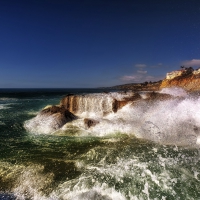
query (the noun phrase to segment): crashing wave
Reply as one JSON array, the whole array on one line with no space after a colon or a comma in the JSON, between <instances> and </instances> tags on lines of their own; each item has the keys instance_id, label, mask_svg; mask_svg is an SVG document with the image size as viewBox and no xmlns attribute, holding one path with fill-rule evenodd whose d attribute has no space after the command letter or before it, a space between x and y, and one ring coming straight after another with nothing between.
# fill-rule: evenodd
<instances>
[{"instance_id":1,"label":"crashing wave","mask_svg":"<svg viewBox=\"0 0 200 200\"><path fill-rule=\"evenodd\" d=\"M173 87L171 88L164 88L159 92L162 93L167 94L177 97L187 97L188 96L187 92L183 89L179 87Z\"/></svg>"},{"instance_id":2,"label":"crashing wave","mask_svg":"<svg viewBox=\"0 0 200 200\"><path fill-rule=\"evenodd\" d=\"M50 134L62 127L66 123L75 119L77 119L77 117L67 110L62 106L47 106L49 107L45 107L37 116L32 119L25 122L24 127L31 132L34 133Z\"/></svg>"},{"instance_id":3,"label":"crashing wave","mask_svg":"<svg viewBox=\"0 0 200 200\"><path fill-rule=\"evenodd\" d=\"M62 135L62 132L67 132L71 127L75 127L83 133L83 135L87 135L104 136L109 134L119 132L134 135L139 138L142 138L165 144L188 145L192 145L199 144L200 139L199 129L200 131L200 98L190 98L184 90L175 88L176 89L171 88L169 89L164 89L159 93L147 93L145 98L142 97L144 93L139 94L129 93L90 94L80 95L70 95L61 100L61 105L72 112L77 114L79 118L78 120L74 120L69 123L60 125L57 117L39 115L25 123L25 126L29 131L48 134L54 132L55 134ZM114 101L121 102L121 106L118 106L116 110L113 110ZM89 126L85 122L93 124ZM180 96L183 98L175 98Z\"/></svg>"}]
</instances>

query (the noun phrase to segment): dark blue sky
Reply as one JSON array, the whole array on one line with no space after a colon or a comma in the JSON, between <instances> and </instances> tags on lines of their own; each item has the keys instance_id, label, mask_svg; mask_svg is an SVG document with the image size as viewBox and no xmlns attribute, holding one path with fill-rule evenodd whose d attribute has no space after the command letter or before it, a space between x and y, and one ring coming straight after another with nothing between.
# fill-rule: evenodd
<instances>
[{"instance_id":1,"label":"dark blue sky","mask_svg":"<svg viewBox=\"0 0 200 200\"><path fill-rule=\"evenodd\" d=\"M200 0L194 0L78 0L0 0L0 88L21 88L25 87L32 88L60 87L64 88L77 87L93 87L110 86L135 82L154 81L159 80L165 77L166 72L178 69L181 65L197 67L200 67Z\"/></svg>"}]
</instances>

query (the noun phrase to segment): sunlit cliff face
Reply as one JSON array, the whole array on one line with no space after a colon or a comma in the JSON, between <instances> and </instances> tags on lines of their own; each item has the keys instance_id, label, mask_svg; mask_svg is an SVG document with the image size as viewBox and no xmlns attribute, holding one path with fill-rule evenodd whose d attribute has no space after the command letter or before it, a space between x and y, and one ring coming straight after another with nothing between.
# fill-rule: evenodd
<instances>
[{"instance_id":1,"label":"sunlit cliff face","mask_svg":"<svg viewBox=\"0 0 200 200\"><path fill-rule=\"evenodd\" d=\"M184 69L171 72L166 74L166 79L163 80L161 84L160 88L179 87L183 88L188 91L195 91L200 90L200 69L194 70L191 68L186 68L188 69Z\"/></svg>"}]
</instances>

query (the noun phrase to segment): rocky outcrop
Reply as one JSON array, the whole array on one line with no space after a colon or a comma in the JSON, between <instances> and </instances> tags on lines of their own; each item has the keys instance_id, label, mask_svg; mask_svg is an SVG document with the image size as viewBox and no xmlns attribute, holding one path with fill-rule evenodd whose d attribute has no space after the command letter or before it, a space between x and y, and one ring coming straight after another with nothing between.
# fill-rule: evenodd
<instances>
[{"instance_id":1,"label":"rocky outcrop","mask_svg":"<svg viewBox=\"0 0 200 200\"><path fill-rule=\"evenodd\" d=\"M131 93L131 95L126 93L127 92L121 93L120 92L116 94L110 93L89 94L85 95L68 95L63 98L60 103L60 105L64 107L66 109L75 114L79 114L85 112L89 112L102 113L103 116L108 114L112 112L116 112L124 106L128 104L139 100L142 97L137 93Z\"/></svg>"},{"instance_id":2,"label":"rocky outcrop","mask_svg":"<svg viewBox=\"0 0 200 200\"><path fill-rule=\"evenodd\" d=\"M147 94L147 98L144 100L149 101L159 101L157 100L162 101L168 100L173 98L173 96L169 94L155 92L151 92Z\"/></svg>"},{"instance_id":3,"label":"rocky outcrop","mask_svg":"<svg viewBox=\"0 0 200 200\"><path fill-rule=\"evenodd\" d=\"M137 101L142 99L140 95L138 94L140 93L135 93L135 94L129 97L124 97L122 101L121 99L120 101L115 99L113 100L112 107L113 112L115 112L115 113L120 109L126 105L130 103L133 104L134 102L138 102Z\"/></svg>"},{"instance_id":4,"label":"rocky outcrop","mask_svg":"<svg viewBox=\"0 0 200 200\"><path fill-rule=\"evenodd\" d=\"M70 94L61 99L60 105L64 107L66 107L64 108L70 111L70 112L75 113L78 111L78 96L76 95Z\"/></svg>"},{"instance_id":5,"label":"rocky outcrop","mask_svg":"<svg viewBox=\"0 0 200 200\"><path fill-rule=\"evenodd\" d=\"M124 106L128 104L130 102L127 100L121 101L115 100L117 99L114 99L112 105L112 111L116 113L116 112Z\"/></svg>"},{"instance_id":6,"label":"rocky outcrop","mask_svg":"<svg viewBox=\"0 0 200 200\"><path fill-rule=\"evenodd\" d=\"M86 127L86 128L90 128L90 127L94 126L100 122L98 121L93 119L87 118L84 119L84 123Z\"/></svg>"},{"instance_id":7,"label":"rocky outcrop","mask_svg":"<svg viewBox=\"0 0 200 200\"><path fill-rule=\"evenodd\" d=\"M77 119L77 117L69 111L63 106L57 106L53 105L53 106L48 107L42 110L39 114L41 116L51 116L55 118L59 119L61 125L59 126L61 126L70 121Z\"/></svg>"},{"instance_id":8,"label":"rocky outcrop","mask_svg":"<svg viewBox=\"0 0 200 200\"><path fill-rule=\"evenodd\" d=\"M77 117L66 109L65 108L64 106L48 106L40 112L37 116L30 120L26 121L25 126L25 128L29 130L30 132L47 134L51 133L59 129L65 124L73 120L77 119Z\"/></svg>"},{"instance_id":9,"label":"rocky outcrop","mask_svg":"<svg viewBox=\"0 0 200 200\"><path fill-rule=\"evenodd\" d=\"M119 91L118 95L122 95L121 98L117 98L117 94L115 97L112 93L107 93L92 95L89 94L85 95L68 95L62 99L60 103L62 107L63 107L67 110L68 110L72 113L76 114L80 114L84 112L92 112L97 113L103 116L105 116L110 113L114 112L114 113L118 112L118 110L122 108L128 104L132 104L133 105L137 102L143 99L139 93L134 93L127 95L127 92L121 93ZM157 93L159 92L146 92L145 94L145 98L147 101L154 100L166 100L172 97L170 96L172 95Z\"/></svg>"}]
</instances>

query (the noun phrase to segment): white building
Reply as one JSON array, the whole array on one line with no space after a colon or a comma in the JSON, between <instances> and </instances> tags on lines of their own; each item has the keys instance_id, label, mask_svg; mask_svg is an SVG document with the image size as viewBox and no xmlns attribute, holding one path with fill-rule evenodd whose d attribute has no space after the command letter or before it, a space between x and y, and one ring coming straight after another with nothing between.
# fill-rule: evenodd
<instances>
[{"instance_id":1,"label":"white building","mask_svg":"<svg viewBox=\"0 0 200 200\"><path fill-rule=\"evenodd\" d=\"M182 74L186 72L186 71L184 68L183 70L179 70L170 72L166 74L166 79L168 79L169 80L182 75Z\"/></svg>"}]
</instances>

